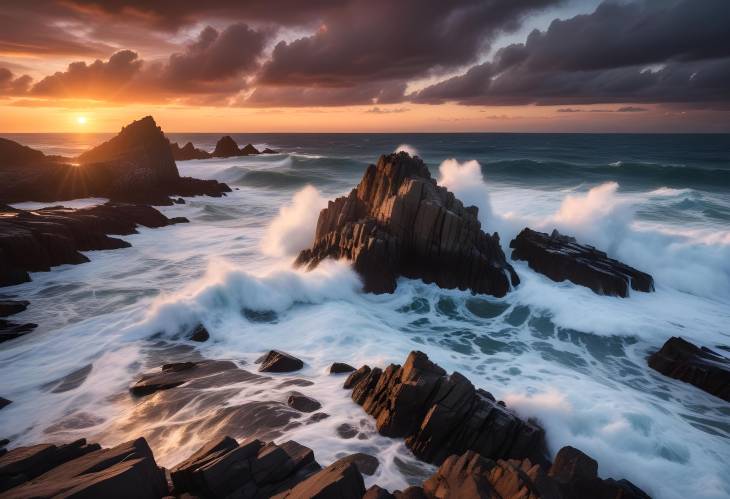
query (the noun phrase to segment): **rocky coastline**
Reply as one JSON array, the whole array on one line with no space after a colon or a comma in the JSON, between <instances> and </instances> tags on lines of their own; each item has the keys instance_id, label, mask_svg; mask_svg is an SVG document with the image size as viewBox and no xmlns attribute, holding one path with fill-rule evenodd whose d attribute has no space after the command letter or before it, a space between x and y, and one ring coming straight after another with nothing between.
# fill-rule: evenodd
<instances>
[{"instance_id":1,"label":"rocky coastline","mask_svg":"<svg viewBox=\"0 0 730 499\"><path fill-rule=\"evenodd\" d=\"M142 437L106 449L82 439L66 444L43 444L0 451L0 498L46 497L227 498L454 498L524 498L577 499L589 496L622 499L650 497L627 480L602 479L597 474L597 462L574 447L561 448L551 463L544 448L542 430L533 422L524 422L484 390L478 390L458 372L448 375L422 352L411 352L402 367L394 364L384 369L364 366L348 375L342 389L352 389L352 399L374 418L380 434L393 438L404 437L417 458L440 465L421 485L391 492L375 484L366 489L364 476L371 475L379 464L376 458L363 453L349 454L325 466L316 461L313 450L295 441L273 442L253 436L238 440L226 435L213 435L199 450L168 470L159 466L147 441ZM230 361L203 361L169 364L138 379L129 390L137 396L148 397L159 390L170 392L202 389L215 385L215 378L237 372L242 382L256 383L256 375L242 370ZM272 351L264 355L259 372L269 372L266 363L279 363L286 372L297 372L304 363L286 352ZM293 412L310 412L293 406Z\"/></svg>"}]
</instances>

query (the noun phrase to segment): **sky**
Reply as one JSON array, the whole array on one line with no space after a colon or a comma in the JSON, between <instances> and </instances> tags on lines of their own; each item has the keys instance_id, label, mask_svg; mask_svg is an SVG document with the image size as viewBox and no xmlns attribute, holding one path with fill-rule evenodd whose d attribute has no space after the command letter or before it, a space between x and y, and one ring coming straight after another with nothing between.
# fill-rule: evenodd
<instances>
[{"instance_id":1,"label":"sky","mask_svg":"<svg viewBox=\"0 0 730 499\"><path fill-rule=\"evenodd\" d=\"M0 132L113 132L131 120L150 114L170 132L730 132L730 0L308 0L0 0Z\"/></svg>"}]
</instances>

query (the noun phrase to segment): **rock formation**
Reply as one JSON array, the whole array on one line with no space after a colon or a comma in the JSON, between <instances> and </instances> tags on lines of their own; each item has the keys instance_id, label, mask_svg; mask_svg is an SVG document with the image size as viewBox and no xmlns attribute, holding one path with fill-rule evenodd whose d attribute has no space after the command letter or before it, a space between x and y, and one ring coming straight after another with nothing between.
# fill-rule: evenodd
<instances>
[{"instance_id":1,"label":"rock formation","mask_svg":"<svg viewBox=\"0 0 730 499\"><path fill-rule=\"evenodd\" d=\"M265 372L275 372L279 373L296 371L302 368L304 364L301 360L287 353L275 350L271 350L256 360L256 363L261 364L258 371Z\"/></svg>"},{"instance_id":2,"label":"rock formation","mask_svg":"<svg viewBox=\"0 0 730 499\"><path fill-rule=\"evenodd\" d=\"M223 158L239 156L240 154L239 149L237 144L233 138L229 136L225 136L219 139L212 154L213 157Z\"/></svg>"},{"instance_id":3,"label":"rock formation","mask_svg":"<svg viewBox=\"0 0 730 499\"><path fill-rule=\"evenodd\" d=\"M144 439L140 438L109 449L102 449L96 444L89 445L83 440L59 447L48 444L13 449L0 457L0 490L3 498L54 497L107 497L112 498L133 497L143 499L158 499L166 495L168 489L163 470L157 466L152 452Z\"/></svg>"},{"instance_id":4,"label":"rock formation","mask_svg":"<svg viewBox=\"0 0 730 499\"><path fill-rule=\"evenodd\" d=\"M109 235L126 235L136 233L136 226L161 227L175 223L188 221L184 219L169 219L152 207L109 203L104 205L78 209L55 207L31 211L19 210L0 205L0 287L31 281L29 272L47 271L54 266L65 264L77 264L87 262L88 258L81 253L82 251L124 248L131 246L127 242ZM36 328L35 323L20 324L0 319L0 342L26 334ZM3 302L4 316L23 311L27 304Z\"/></svg>"},{"instance_id":5,"label":"rock formation","mask_svg":"<svg viewBox=\"0 0 730 499\"><path fill-rule=\"evenodd\" d=\"M347 195L333 201L320 213L312 247L299 253L295 265L313 268L326 258L344 258L352 261L355 269L363 278L365 291L379 293L394 292L398 276L417 278L447 288L469 289L473 292L504 296L511 287L519 283L519 279L501 251L498 234L488 235L482 231L475 207L466 207L446 189L437 185L426 166L419 158L402 152L381 157L376 165L369 165L360 184Z\"/></svg>"},{"instance_id":6,"label":"rock formation","mask_svg":"<svg viewBox=\"0 0 730 499\"><path fill-rule=\"evenodd\" d=\"M228 136L225 136L217 141L212 157L216 157L223 158L261 154L261 152L255 148L252 144L248 144L242 148L239 149L238 145L232 137ZM276 152L268 149L263 152L269 154Z\"/></svg>"},{"instance_id":7,"label":"rock formation","mask_svg":"<svg viewBox=\"0 0 730 499\"><path fill-rule=\"evenodd\" d=\"M491 459L512 458L531 458L533 462L545 462L544 430L533 424L522 420L486 391L474 387L470 381L456 371L450 375L421 352L411 352L403 366L392 364L383 370L366 366L351 374L345 384L345 388L352 387L352 399L376 419L376 426L380 434L394 438L403 438L416 457L430 463L440 464L449 456L471 450Z\"/></svg>"},{"instance_id":8,"label":"rock formation","mask_svg":"<svg viewBox=\"0 0 730 499\"><path fill-rule=\"evenodd\" d=\"M177 161L205 159L211 158L213 156L206 151L195 148L191 142L187 142L181 149L177 142L171 142L170 146L173 157Z\"/></svg>"},{"instance_id":9,"label":"rock formation","mask_svg":"<svg viewBox=\"0 0 730 499\"><path fill-rule=\"evenodd\" d=\"M57 201L87 197L106 197L117 201L159 204L171 204L170 195L192 196L201 195L220 196L231 190L228 186L213 180L201 180L188 177L180 177L167 138L149 115L123 128L118 135L106 142L82 154L75 160L77 164L56 161L39 152L15 154L7 158L0 155L0 202L11 203L26 201ZM24 147L17 144L10 146L5 144L5 148L18 149Z\"/></svg>"},{"instance_id":10,"label":"rock formation","mask_svg":"<svg viewBox=\"0 0 730 499\"><path fill-rule=\"evenodd\" d=\"M466 498L492 498L496 499L517 498L582 499L589 497L611 499L649 499L648 495L628 481L603 480L597 476L597 463L592 459L578 450L571 447L564 447L559 451L554 464L547 470L538 464L531 463L529 459L491 460L470 451L459 456L451 455L430 478L423 483L424 497L449 499Z\"/></svg>"},{"instance_id":11,"label":"rock formation","mask_svg":"<svg viewBox=\"0 0 730 499\"><path fill-rule=\"evenodd\" d=\"M513 248L512 259L527 261L530 268L558 282L568 280L576 284L588 287L598 294L628 297L630 288L637 291L650 292L655 289L652 276L608 257L606 253L591 246L577 243L575 239L561 234L556 229L550 235L525 228L509 244Z\"/></svg>"},{"instance_id":12,"label":"rock formation","mask_svg":"<svg viewBox=\"0 0 730 499\"><path fill-rule=\"evenodd\" d=\"M678 337L672 337L663 345L661 349L650 356L648 362L650 367L665 375L691 384L730 403L730 358L724 357L705 347L701 348Z\"/></svg>"}]
</instances>

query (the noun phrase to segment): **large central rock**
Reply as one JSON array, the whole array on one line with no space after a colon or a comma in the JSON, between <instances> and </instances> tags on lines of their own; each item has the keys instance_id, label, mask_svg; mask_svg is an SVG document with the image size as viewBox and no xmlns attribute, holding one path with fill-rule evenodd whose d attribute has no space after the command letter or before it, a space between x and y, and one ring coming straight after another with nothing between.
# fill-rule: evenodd
<instances>
[{"instance_id":1,"label":"large central rock","mask_svg":"<svg viewBox=\"0 0 730 499\"><path fill-rule=\"evenodd\" d=\"M404 152L381 156L377 165L370 165L359 185L347 195L330 202L320 214L312 248L300 252L295 265L313 268L326 258L347 259L352 261L356 270L363 278L365 291L377 293L394 292L398 276L417 278L447 288L469 289L477 293L505 296L511 285L517 285L519 280L500 247L498 234L488 235L482 231L476 206L465 207L447 188L438 186L423 161Z\"/></svg>"}]
</instances>

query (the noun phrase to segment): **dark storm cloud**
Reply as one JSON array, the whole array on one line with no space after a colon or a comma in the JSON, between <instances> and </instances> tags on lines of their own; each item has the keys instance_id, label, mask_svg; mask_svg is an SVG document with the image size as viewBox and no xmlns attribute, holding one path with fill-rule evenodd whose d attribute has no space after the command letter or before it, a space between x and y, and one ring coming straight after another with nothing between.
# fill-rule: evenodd
<instances>
[{"instance_id":1,"label":"dark storm cloud","mask_svg":"<svg viewBox=\"0 0 730 499\"><path fill-rule=\"evenodd\" d=\"M695 103L700 105L730 101L730 10L725 0L677 0L625 3L604 2L590 15L581 15L565 21L555 20L546 32L533 31L525 44L513 44L498 51L493 61L474 66L463 74L428 87L410 97L416 102L437 103L448 101L477 105L509 105L532 104L553 105L622 102L673 103Z\"/></svg>"},{"instance_id":2,"label":"dark storm cloud","mask_svg":"<svg viewBox=\"0 0 730 499\"><path fill-rule=\"evenodd\" d=\"M404 101L406 85L404 81L384 81L380 82L368 82L349 87L336 87L296 86L258 86L248 98L238 101L237 105L245 106L264 107L276 106L283 107L363 105L396 103Z\"/></svg>"},{"instance_id":3,"label":"dark storm cloud","mask_svg":"<svg viewBox=\"0 0 730 499\"><path fill-rule=\"evenodd\" d=\"M409 0L394 1L352 0L340 9L331 12L322 18L322 27L314 34L289 42L283 41L276 45L271 59L262 70L260 81L267 84L312 85L337 87L352 86L364 81L388 80L421 76L430 71L455 67L474 61L487 47L496 34L515 29L521 16L532 10L556 3L556 0L527 0L497 1L473 0L435 1Z\"/></svg>"},{"instance_id":4,"label":"dark storm cloud","mask_svg":"<svg viewBox=\"0 0 730 499\"><path fill-rule=\"evenodd\" d=\"M202 30L196 41L187 46L183 52L173 53L166 61L146 62L134 51L124 50L115 53L107 61L97 60L90 64L75 62L69 65L67 70L46 77L31 87L30 94L35 96L102 99L113 101L145 100L163 96L173 97L190 93L236 93L246 84L241 75L258 67L258 59L262 52L267 35L242 24L234 24L220 32L211 27Z\"/></svg>"}]
</instances>

